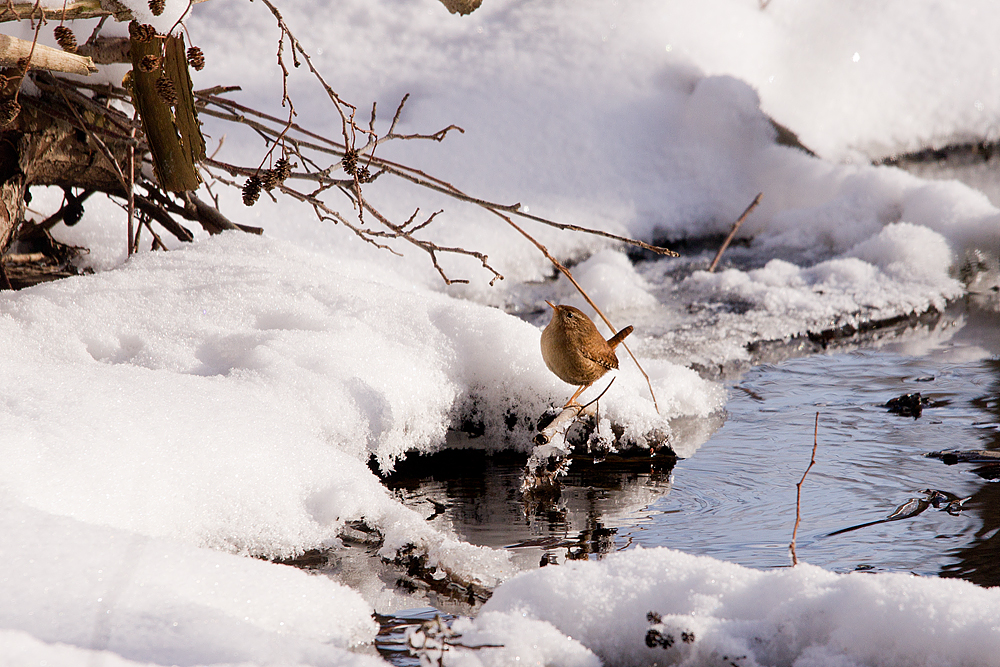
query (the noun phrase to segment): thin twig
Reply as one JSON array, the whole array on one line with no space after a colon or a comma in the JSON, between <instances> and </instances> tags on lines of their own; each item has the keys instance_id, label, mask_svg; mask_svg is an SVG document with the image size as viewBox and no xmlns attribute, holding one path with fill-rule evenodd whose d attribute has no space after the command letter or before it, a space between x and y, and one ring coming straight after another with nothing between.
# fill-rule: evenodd
<instances>
[{"instance_id":1,"label":"thin twig","mask_svg":"<svg viewBox=\"0 0 1000 667\"><path fill-rule=\"evenodd\" d=\"M370 156L369 163L378 169L409 181L419 186L439 192L459 201L476 205L491 211L500 211L562 230L574 231L607 238L665 256L676 257L680 255L672 250L608 232L576 225L556 222L521 210L520 204L502 204L470 196L449 183L418 170L383 158ZM246 116L253 116L267 122L284 125L285 121L260 112L233 101L213 95L208 91L195 91L195 96L200 100L227 110L227 115L205 108L200 113L249 126L261 133L270 135L273 142L280 132L261 122L252 120ZM292 123L287 129L315 141L302 140L286 136L287 140L295 145L342 158L346 147ZM420 134L400 135L390 129L392 139L429 139L438 140L440 135L450 129L462 129L451 126L431 135ZM329 169L310 174L294 174L293 178L322 181L328 179ZM402 101L393 120L393 127L397 121L402 105ZM381 137L376 143L381 143L387 137ZM314 142L322 142L325 146Z\"/></svg>"},{"instance_id":2,"label":"thin twig","mask_svg":"<svg viewBox=\"0 0 1000 667\"><path fill-rule=\"evenodd\" d=\"M129 145L129 168L127 197L127 227L128 241L127 256L133 255L133 245L132 241L133 237L134 229L133 223L135 210L134 189L135 181L135 146ZM133 127L132 132L134 137L135 130Z\"/></svg>"},{"instance_id":3,"label":"thin twig","mask_svg":"<svg viewBox=\"0 0 1000 667\"><path fill-rule=\"evenodd\" d=\"M99 35L108 17L109 16L105 15L100 18L98 22L87 41L85 44L96 44Z\"/></svg>"},{"instance_id":4,"label":"thin twig","mask_svg":"<svg viewBox=\"0 0 1000 667\"><path fill-rule=\"evenodd\" d=\"M194 4L194 0L189 0L188 4L183 13L179 16L175 22L171 27L165 34L169 36L171 35L174 29L178 26L191 10Z\"/></svg>"},{"instance_id":5,"label":"thin twig","mask_svg":"<svg viewBox=\"0 0 1000 667\"><path fill-rule=\"evenodd\" d=\"M31 63L42 25L45 23L44 12L36 27L32 42L31 47L27 56L24 60L20 76L22 81L29 71ZM14 92L13 102L17 103L22 86L19 85ZM33 9L39 9L41 0L37 0Z\"/></svg>"},{"instance_id":6,"label":"thin twig","mask_svg":"<svg viewBox=\"0 0 1000 667\"><path fill-rule=\"evenodd\" d=\"M751 211L760 203L763 193L760 192L733 225L732 229L715 256L708 270L709 273L714 272L724 252L731 243L740 227Z\"/></svg>"},{"instance_id":7,"label":"thin twig","mask_svg":"<svg viewBox=\"0 0 1000 667\"><path fill-rule=\"evenodd\" d=\"M596 397L581 408L581 412L587 409L591 405L595 403L604 396L613 384L616 378L612 378L607 387Z\"/></svg>"},{"instance_id":8,"label":"thin twig","mask_svg":"<svg viewBox=\"0 0 1000 667\"><path fill-rule=\"evenodd\" d=\"M796 501L796 520L793 528L792 539L789 547L792 558L792 563L794 567L798 562L796 551L796 543L797 531L800 523L801 497L801 488L809 471L813 467L818 444L818 426L819 412L817 412L815 417L814 434L814 442L810 462L805 471L801 479L796 486L797 490Z\"/></svg>"},{"instance_id":9,"label":"thin twig","mask_svg":"<svg viewBox=\"0 0 1000 667\"><path fill-rule=\"evenodd\" d=\"M153 242L151 245L151 250L155 250L159 249L163 250L167 250L167 247L153 229L151 225L149 216L147 216L142 218L142 225L144 225L153 237ZM135 241L138 245L138 234ZM139 251L137 247L136 252Z\"/></svg>"}]
</instances>

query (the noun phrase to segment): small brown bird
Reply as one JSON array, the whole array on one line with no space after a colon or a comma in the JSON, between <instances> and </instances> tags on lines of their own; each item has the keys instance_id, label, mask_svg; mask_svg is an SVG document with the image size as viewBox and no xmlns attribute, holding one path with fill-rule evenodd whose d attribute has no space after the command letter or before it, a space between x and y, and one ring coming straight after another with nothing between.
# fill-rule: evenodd
<instances>
[{"instance_id":1,"label":"small brown bird","mask_svg":"<svg viewBox=\"0 0 1000 667\"><path fill-rule=\"evenodd\" d=\"M545 302L554 309L553 318L541 334L541 350L543 359L550 370L565 382L579 387L564 407L572 406L580 394L608 371L619 367L615 349L634 329L630 324L606 341L589 317L575 307Z\"/></svg>"}]
</instances>

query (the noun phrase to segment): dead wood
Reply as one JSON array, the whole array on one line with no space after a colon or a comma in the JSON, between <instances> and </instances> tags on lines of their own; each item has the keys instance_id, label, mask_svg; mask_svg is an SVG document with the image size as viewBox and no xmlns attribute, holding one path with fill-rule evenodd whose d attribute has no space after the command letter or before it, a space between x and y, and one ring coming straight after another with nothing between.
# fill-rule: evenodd
<instances>
[{"instance_id":1,"label":"dead wood","mask_svg":"<svg viewBox=\"0 0 1000 667\"><path fill-rule=\"evenodd\" d=\"M151 152L158 182L161 188L170 192L183 192L197 189L201 181L195 165L204 157L205 145L198 130L182 37L157 37L146 41L133 33L130 50L133 67L130 79L131 90ZM147 56L163 61L161 66L146 72L142 62ZM165 89L174 92L172 101Z\"/></svg>"},{"instance_id":2,"label":"dead wood","mask_svg":"<svg viewBox=\"0 0 1000 667\"><path fill-rule=\"evenodd\" d=\"M130 53L130 39L123 37L99 37L82 45L78 48L77 53L82 56L88 56L95 64L115 64L131 62Z\"/></svg>"},{"instance_id":3,"label":"dead wood","mask_svg":"<svg viewBox=\"0 0 1000 667\"><path fill-rule=\"evenodd\" d=\"M35 0L21 1L9 0L0 6L0 22L42 18L55 21L111 17L120 22L132 20L135 18L130 9L115 0L76 0L72 2L68 2L63 6L41 7ZM206 0L191 0L196 4Z\"/></svg>"},{"instance_id":4,"label":"dead wood","mask_svg":"<svg viewBox=\"0 0 1000 667\"><path fill-rule=\"evenodd\" d=\"M20 67L22 62L28 62L31 68L62 72L85 76L98 71L91 58L5 35L0 35L0 68Z\"/></svg>"}]
</instances>

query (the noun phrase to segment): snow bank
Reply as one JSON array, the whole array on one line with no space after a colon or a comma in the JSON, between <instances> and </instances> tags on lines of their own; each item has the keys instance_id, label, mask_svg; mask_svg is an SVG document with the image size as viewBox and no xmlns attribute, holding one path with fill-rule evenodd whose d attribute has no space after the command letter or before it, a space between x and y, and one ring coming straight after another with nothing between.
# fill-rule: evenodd
<instances>
[{"instance_id":1,"label":"snow bank","mask_svg":"<svg viewBox=\"0 0 1000 667\"><path fill-rule=\"evenodd\" d=\"M1000 651L1000 593L962 581L893 574L836 574L805 564L789 569L759 571L705 557L697 557L666 549L636 549L612 555L599 562L575 562L524 573L500 586L477 619L455 623L465 645L504 644L505 648L464 652L452 664L510 664L544 655L546 665L598 664L595 655L606 664L654 665L659 664L695 665L734 664L744 667L775 664L820 667L865 665L917 667L943 665L993 666ZM529 648L521 638L529 632L538 632ZM660 618L646 618L651 611ZM593 653L584 655L579 646Z\"/></svg>"},{"instance_id":2,"label":"snow bank","mask_svg":"<svg viewBox=\"0 0 1000 667\"><path fill-rule=\"evenodd\" d=\"M448 546L413 513L397 504L365 465L372 456L386 470L407 451L436 451L444 446L447 430L470 420L482 422L486 433L470 445L530 449L534 421L549 405L563 401L570 390L546 370L540 358L538 329L502 312L411 287L387 270L372 276L370 265L334 259L234 232L171 253L140 255L119 270L52 283L0 297L0 339L5 350L0 425L6 435L0 448L9 462L0 473L1 484L30 506L84 521L231 551L275 557L292 555L333 540L346 521L365 520L385 533L388 551L415 540L450 569L494 581L504 570L504 558L457 544ZM664 414L655 414L644 381L635 370L623 374L605 400L611 416L631 425L630 437L638 440L653 432L669 434L668 416L703 415L722 407L722 390L691 372L662 361L650 367Z\"/></svg>"},{"instance_id":3,"label":"snow bank","mask_svg":"<svg viewBox=\"0 0 1000 667\"><path fill-rule=\"evenodd\" d=\"M937 5L891 3L872 10L844 3L773 3L763 12L755 2L713 1L694 8L671 2L487 3L468 18L447 15L436 1L414 3L345 3L332 22L307 6L287 8L284 17L325 69L336 73L336 89L349 100L377 100L381 109L392 109L405 92L412 93L399 130L426 133L454 122L466 130L441 143L399 142L380 146L381 155L431 172L472 194L504 203L520 202L530 213L648 240L679 240L723 235L758 192L765 195L739 232L752 258L735 247L723 260L736 273L717 281L689 272L707 266L708 258L662 259L637 272L604 240L523 222L555 255L572 263L597 259L574 269L602 307L637 326L635 343L646 354L709 366L746 358L745 347L761 335L780 339L857 321L937 307L963 290L956 273L969 251L984 252L994 264L1000 241L1000 211L981 193L955 182L931 183L894 168L832 162L779 143L768 114L791 127L823 154L850 155L868 144L868 121L897 149L943 137L994 136L1000 112L988 104L972 116L957 111L946 96L932 96L926 86L960 86L941 74L964 59L981 57L969 36L988 33L999 17L983 3L970 3L938 22ZM447 288L455 295L527 314L552 293L569 300L575 291L560 280L548 290L552 267L531 245L492 215L381 179L369 188L370 200L405 218L414 207L446 209L425 232L437 241L483 251L507 279L492 287L472 261L441 259L450 274L471 278L473 285ZM263 104L276 99L280 86L267 62L246 63L224 39L236 6L216 1L196 8L193 37L219 56L219 70L255 73L240 100ZM266 202L249 211L234 209L277 236L370 258L370 249ZM703 313L683 313L693 301L721 301L752 305L746 318L721 324L728 343L670 339L669 330L702 331L719 326ZM277 34L267 13L240 10L238 20L250 50L268 51ZM921 51L888 59L881 37L890 28L915 49L933 22L939 53L933 63ZM407 258L387 260L400 272L434 289L442 289L422 256L400 247ZM302 123L327 127L330 111L322 95L303 94ZM776 294L762 294L770 277L746 271L769 261L792 262L802 275L774 266L785 277ZM989 75L971 80L960 96L994 100L1000 80ZM263 148L250 139L225 146L234 156L258 155ZM889 104L901 90L921 91L920 103ZM827 96L826 107L803 105L793 92ZM881 259L903 253L920 276ZM855 252L855 247L879 243L879 256ZM894 226L923 228L912 234L885 232ZM232 131L209 123L210 132Z\"/></svg>"},{"instance_id":4,"label":"snow bank","mask_svg":"<svg viewBox=\"0 0 1000 667\"><path fill-rule=\"evenodd\" d=\"M643 49L668 48L672 57L697 62L706 72L736 75L760 90L764 110L796 133L805 144L827 158L860 160L959 141L981 138L996 141L1000 127L1000 69L991 65L968 67L970 62L997 63L1000 49L988 36L1000 27L1000 15L988 0L946 6L932 0L892 0L877 4L823 0L812 2L769 2L764 11L753 1L710 0L693 5L681 2L649 3L640 7L632 3L620 11L629 22L621 33L644 42Z\"/></svg>"},{"instance_id":5,"label":"snow bank","mask_svg":"<svg viewBox=\"0 0 1000 667\"><path fill-rule=\"evenodd\" d=\"M356 592L328 578L311 576L300 570L87 523L30 508L4 494L0 500L0 526L5 537L0 547L0 590L5 601L0 611L0 664L41 664L160 664L271 663L323 665L363 665L381 662L351 653L347 649L373 640L377 628L368 605Z\"/></svg>"}]
</instances>

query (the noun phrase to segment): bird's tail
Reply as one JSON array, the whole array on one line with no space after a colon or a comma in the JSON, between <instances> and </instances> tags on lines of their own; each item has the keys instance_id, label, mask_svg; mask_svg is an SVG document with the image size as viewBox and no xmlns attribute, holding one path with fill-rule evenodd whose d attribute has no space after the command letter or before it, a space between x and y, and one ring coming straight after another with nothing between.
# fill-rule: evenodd
<instances>
[{"instance_id":1,"label":"bird's tail","mask_svg":"<svg viewBox=\"0 0 1000 667\"><path fill-rule=\"evenodd\" d=\"M613 349L623 342L626 337L634 330L633 326L629 325L620 331L607 341L611 348Z\"/></svg>"}]
</instances>

